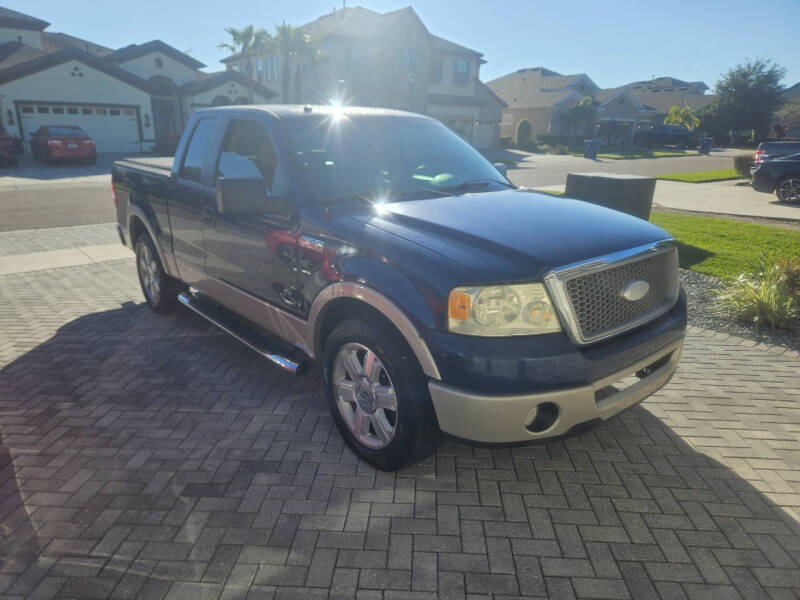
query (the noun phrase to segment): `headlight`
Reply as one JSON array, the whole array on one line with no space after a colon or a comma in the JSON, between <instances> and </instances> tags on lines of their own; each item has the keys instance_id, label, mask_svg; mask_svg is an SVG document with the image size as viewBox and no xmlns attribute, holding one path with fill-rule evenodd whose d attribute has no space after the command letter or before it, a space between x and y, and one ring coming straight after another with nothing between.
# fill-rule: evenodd
<instances>
[{"instance_id":1,"label":"headlight","mask_svg":"<svg viewBox=\"0 0 800 600\"><path fill-rule=\"evenodd\" d=\"M557 332L561 329L555 310L542 283L518 285L479 287L461 287L453 289L450 293L448 303L448 327L451 332L469 335L499 337L521 335L530 335Z\"/></svg>"}]
</instances>

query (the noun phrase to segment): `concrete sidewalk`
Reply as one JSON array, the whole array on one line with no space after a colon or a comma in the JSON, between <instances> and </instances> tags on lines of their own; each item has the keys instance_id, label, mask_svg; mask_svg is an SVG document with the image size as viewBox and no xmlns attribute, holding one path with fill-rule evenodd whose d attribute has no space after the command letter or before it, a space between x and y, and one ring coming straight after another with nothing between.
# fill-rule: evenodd
<instances>
[{"instance_id":1,"label":"concrete sidewalk","mask_svg":"<svg viewBox=\"0 0 800 600\"><path fill-rule=\"evenodd\" d=\"M697 184L659 180L656 185L654 200L654 206L664 208L716 214L725 214L737 216L800 222L800 203L795 205L778 202L776 196L754 191L751 187L739 180ZM565 185L537 186L538 190L564 192Z\"/></svg>"},{"instance_id":2,"label":"concrete sidewalk","mask_svg":"<svg viewBox=\"0 0 800 600\"><path fill-rule=\"evenodd\" d=\"M105 262L133 257L131 251L120 243L112 223L105 224L18 231L0 233L0 275L4 275Z\"/></svg>"}]
</instances>

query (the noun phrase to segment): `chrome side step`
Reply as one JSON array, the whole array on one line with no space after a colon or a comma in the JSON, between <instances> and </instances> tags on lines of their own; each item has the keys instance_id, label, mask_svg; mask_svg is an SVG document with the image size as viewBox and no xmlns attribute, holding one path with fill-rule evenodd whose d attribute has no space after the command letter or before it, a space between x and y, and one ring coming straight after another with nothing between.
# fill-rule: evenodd
<instances>
[{"instance_id":1,"label":"chrome side step","mask_svg":"<svg viewBox=\"0 0 800 600\"><path fill-rule=\"evenodd\" d=\"M239 317L200 293L190 292L183 292L178 295L178 299L183 305L212 323L279 367L296 375L301 375L308 371L310 360L302 351L281 340Z\"/></svg>"}]
</instances>

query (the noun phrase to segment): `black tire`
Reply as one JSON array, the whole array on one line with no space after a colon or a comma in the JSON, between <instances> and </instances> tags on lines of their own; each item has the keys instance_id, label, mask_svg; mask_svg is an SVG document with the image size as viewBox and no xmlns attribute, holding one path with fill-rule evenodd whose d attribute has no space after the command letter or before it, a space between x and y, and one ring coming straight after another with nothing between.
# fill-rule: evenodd
<instances>
[{"instance_id":1,"label":"black tire","mask_svg":"<svg viewBox=\"0 0 800 600\"><path fill-rule=\"evenodd\" d=\"M779 201L794 204L800 202L800 194L796 191L798 188L798 182L800 182L800 174L796 175L790 175L782 178L777 184L775 188L776 195ZM789 188L791 189L784 190L784 188Z\"/></svg>"},{"instance_id":2,"label":"black tire","mask_svg":"<svg viewBox=\"0 0 800 600\"><path fill-rule=\"evenodd\" d=\"M361 458L381 470L394 470L416 463L428 456L436 447L440 437L440 433L427 386L427 380L410 347L396 329L378 317L366 314L346 319L335 326L326 340L323 353L323 371L330 412L341 434L351 449ZM363 345L375 354L390 379L396 398L395 429L391 441L384 448L371 448L363 443L353 434L340 411L334 387L334 363L341 349L348 344Z\"/></svg>"},{"instance_id":3,"label":"black tire","mask_svg":"<svg viewBox=\"0 0 800 600\"><path fill-rule=\"evenodd\" d=\"M142 292L149 307L156 313L165 314L172 312L179 304L177 298L178 294L186 288L185 284L168 276L164 270L154 244L148 233L142 233L136 238L135 247L137 272ZM154 293L152 286L147 283L150 270L157 279L158 293ZM145 265L145 264L151 264L149 271Z\"/></svg>"}]
</instances>

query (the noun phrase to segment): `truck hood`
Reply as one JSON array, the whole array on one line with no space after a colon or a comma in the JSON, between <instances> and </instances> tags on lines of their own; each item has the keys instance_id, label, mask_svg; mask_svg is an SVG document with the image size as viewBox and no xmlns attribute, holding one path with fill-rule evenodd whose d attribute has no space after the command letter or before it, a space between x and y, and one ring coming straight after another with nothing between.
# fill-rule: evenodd
<instances>
[{"instance_id":1,"label":"truck hood","mask_svg":"<svg viewBox=\"0 0 800 600\"><path fill-rule=\"evenodd\" d=\"M670 238L669 234L648 222L626 214L585 202L518 190L509 190L386 204L353 216L358 220L389 233L402 237L461 264L474 274L475 280L464 284L539 280L552 268Z\"/></svg>"}]
</instances>

